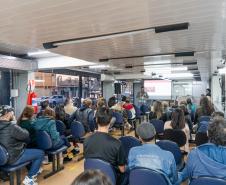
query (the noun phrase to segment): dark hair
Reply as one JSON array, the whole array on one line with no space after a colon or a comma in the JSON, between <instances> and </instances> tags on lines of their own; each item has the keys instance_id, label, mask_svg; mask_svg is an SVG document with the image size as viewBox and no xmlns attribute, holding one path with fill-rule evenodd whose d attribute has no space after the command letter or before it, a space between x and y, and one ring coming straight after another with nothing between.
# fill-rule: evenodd
<instances>
[{"instance_id":1,"label":"dark hair","mask_svg":"<svg viewBox=\"0 0 226 185\"><path fill-rule=\"evenodd\" d=\"M82 173L73 181L71 185L112 185L112 184L109 178L99 170L87 170Z\"/></svg>"},{"instance_id":2,"label":"dark hair","mask_svg":"<svg viewBox=\"0 0 226 185\"><path fill-rule=\"evenodd\" d=\"M192 101L191 98L187 98L186 102L188 102L186 103L192 105Z\"/></svg>"},{"instance_id":3,"label":"dark hair","mask_svg":"<svg viewBox=\"0 0 226 185\"><path fill-rule=\"evenodd\" d=\"M63 105L57 105L55 108L55 116L56 120L59 120L64 122L65 120L66 115Z\"/></svg>"},{"instance_id":4,"label":"dark hair","mask_svg":"<svg viewBox=\"0 0 226 185\"><path fill-rule=\"evenodd\" d=\"M205 96L201 98L200 101L200 109L201 113L200 111L201 115L203 115L210 116L213 111L213 107L212 107L211 103L207 97L208 96Z\"/></svg>"},{"instance_id":5,"label":"dark hair","mask_svg":"<svg viewBox=\"0 0 226 185\"><path fill-rule=\"evenodd\" d=\"M186 106L186 105L183 104L178 107L184 112L184 115L188 115L189 113L188 114L188 110Z\"/></svg>"},{"instance_id":6,"label":"dark hair","mask_svg":"<svg viewBox=\"0 0 226 185\"><path fill-rule=\"evenodd\" d=\"M210 93L211 91L208 87L206 90Z\"/></svg>"},{"instance_id":7,"label":"dark hair","mask_svg":"<svg viewBox=\"0 0 226 185\"><path fill-rule=\"evenodd\" d=\"M101 107L97 112L96 114L96 118L97 124L101 126L105 126L109 125L112 117L112 115L109 109L105 107Z\"/></svg>"},{"instance_id":8,"label":"dark hair","mask_svg":"<svg viewBox=\"0 0 226 185\"><path fill-rule=\"evenodd\" d=\"M45 100L41 102L41 109L44 110L49 106L49 101L47 100Z\"/></svg>"},{"instance_id":9,"label":"dark hair","mask_svg":"<svg viewBox=\"0 0 226 185\"><path fill-rule=\"evenodd\" d=\"M65 102L64 103L65 106L70 103L70 98L66 98Z\"/></svg>"},{"instance_id":10,"label":"dark hair","mask_svg":"<svg viewBox=\"0 0 226 185\"><path fill-rule=\"evenodd\" d=\"M108 101L108 106L111 107L115 105L116 103L116 97L112 96L114 97L110 97Z\"/></svg>"},{"instance_id":11,"label":"dark hair","mask_svg":"<svg viewBox=\"0 0 226 185\"><path fill-rule=\"evenodd\" d=\"M34 114L34 107L33 106L29 106L29 105L25 107L17 122L19 125L20 123L21 122L23 118L32 119L32 118Z\"/></svg>"},{"instance_id":12,"label":"dark hair","mask_svg":"<svg viewBox=\"0 0 226 185\"><path fill-rule=\"evenodd\" d=\"M124 95L121 100L125 102L127 99L126 95L125 97Z\"/></svg>"},{"instance_id":13,"label":"dark hair","mask_svg":"<svg viewBox=\"0 0 226 185\"><path fill-rule=\"evenodd\" d=\"M172 112L171 121L171 125L173 129L183 129L185 126L185 121L184 112L182 111L183 110L178 108L176 109Z\"/></svg>"},{"instance_id":14,"label":"dark hair","mask_svg":"<svg viewBox=\"0 0 226 185\"><path fill-rule=\"evenodd\" d=\"M226 146L226 122L223 118L219 117L216 117L209 123L208 130L209 141L214 144L219 145Z\"/></svg>"}]
</instances>

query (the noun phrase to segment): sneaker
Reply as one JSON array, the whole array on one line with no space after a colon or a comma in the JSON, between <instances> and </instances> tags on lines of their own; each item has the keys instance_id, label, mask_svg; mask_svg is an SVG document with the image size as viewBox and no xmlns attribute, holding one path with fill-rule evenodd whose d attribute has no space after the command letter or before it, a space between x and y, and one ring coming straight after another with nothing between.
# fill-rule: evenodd
<instances>
[{"instance_id":1,"label":"sneaker","mask_svg":"<svg viewBox=\"0 0 226 185\"><path fill-rule=\"evenodd\" d=\"M39 175L43 172L43 168L41 167L40 167L38 172L37 175Z\"/></svg>"},{"instance_id":2,"label":"sneaker","mask_svg":"<svg viewBox=\"0 0 226 185\"><path fill-rule=\"evenodd\" d=\"M36 183L35 181L37 180L33 178L29 178L27 175L23 181L23 184L26 185L38 185L37 181Z\"/></svg>"}]
</instances>

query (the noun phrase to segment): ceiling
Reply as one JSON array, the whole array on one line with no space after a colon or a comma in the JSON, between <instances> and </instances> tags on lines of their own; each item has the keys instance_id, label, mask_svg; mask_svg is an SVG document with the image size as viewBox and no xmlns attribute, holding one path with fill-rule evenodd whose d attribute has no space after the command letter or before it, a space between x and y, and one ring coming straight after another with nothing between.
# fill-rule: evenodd
<instances>
[{"instance_id":1,"label":"ceiling","mask_svg":"<svg viewBox=\"0 0 226 185\"><path fill-rule=\"evenodd\" d=\"M142 65L147 61L155 61L170 60L171 63L178 63L191 69L198 67L198 70L193 70L197 73L201 73L202 79L208 80L210 73L210 67L211 53L215 51L225 53L226 35L226 0L160 0L100 0L31 0L13 0L1 1L0 17L0 51L11 52L22 54L39 49L43 49L43 43L61 40L92 36L152 27L179 23L188 22L189 26L188 30L184 30L161 33L156 33L152 30L140 33L80 43L64 45L50 50L52 52L93 62L99 63L99 59L108 58L126 57L140 55L156 55L164 53L172 53L186 51L195 51L194 57L184 57L176 58L172 56L162 57L156 59L155 57L112 60L104 64L110 65L106 72L115 72L136 74L148 69ZM186 62L197 61L197 65L186 65ZM141 65L133 68L124 68L129 65Z\"/></svg>"}]
</instances>

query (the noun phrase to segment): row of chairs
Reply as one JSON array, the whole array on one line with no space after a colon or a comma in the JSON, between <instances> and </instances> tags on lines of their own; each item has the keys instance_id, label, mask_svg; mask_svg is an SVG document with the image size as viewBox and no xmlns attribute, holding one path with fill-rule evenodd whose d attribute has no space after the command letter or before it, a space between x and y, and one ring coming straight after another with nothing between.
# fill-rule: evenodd
<instances>
[{"instance_id":1,"label":"row of chairs","mask_svg":"<svg viewBox=\"0 0 226 185\"><path fill-rule=\"evenodd\" d=\"M52 149L52 141L49 135L44 131L37 131L36 135L37 141L37 148L45 151L46 154L52 156L52 171L44 176L44 178L47 178L51 176L64 169L65 168L61 165L60 158L60 154L63 152L67 150L67 146L63 146L60 148L56 149ZM0 171L2 171L10 174L10 185L14 185L15 184L14 179L15 174L16 176L16 184L19 185L21 184L21 172L22 168L23 168L31 163L31 161L26 162L18 165L8 165L7 162L9 158L9 155L7 151L4 147L0 145ZM81 142L81 144L84 140L85 131L83 125L79 122L73 122L71 125L71 131L73 139L77 142ZM60 128L58 124L58 129Z\"/></svg>"},{"instance_id":2,"label":"row of chairs","mask_svg":"<svg viewBox=\"0 0 226 185\"><path fill-rule=\"evenodd\" d=\"M157 171L145 168L135 168L130 171L129 178L129 185L136 185L140 184L145 185L170 185L169 179L163 174L159 171ZM98 169L100 170L109 177L113 185L116 185L116 175L112 166L108 163L99 159L86 159L84 164L84 168L85 170L92 169ZM191 180L190 185L226 185L226 181L222 179L218 179L214 177L199 177Z\"/></svg>"}]
</instances>

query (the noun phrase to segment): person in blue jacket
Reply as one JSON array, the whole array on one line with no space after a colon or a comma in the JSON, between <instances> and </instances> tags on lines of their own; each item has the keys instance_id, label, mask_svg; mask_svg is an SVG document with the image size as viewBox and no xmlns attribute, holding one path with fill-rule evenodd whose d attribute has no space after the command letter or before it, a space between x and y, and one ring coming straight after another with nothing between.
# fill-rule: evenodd
<instances>
[{"instance_id":1,"label":"person in blue jacket","mask_svg":"<svg viewBox=\"0 0 226 185\"><path fill-rule=\"evenodd\" d=\"M209 143L201 145L198 147L192 150L188 156L187 164L186 165L184 169L180 174L179 172L179 177L180 181L184 181L188 179L191 180L195 178L203 176L207 176L224 179L226 180L226 121L221 117L215 117L209 124L208 129Z\"/></svg>"}]
</instances>

